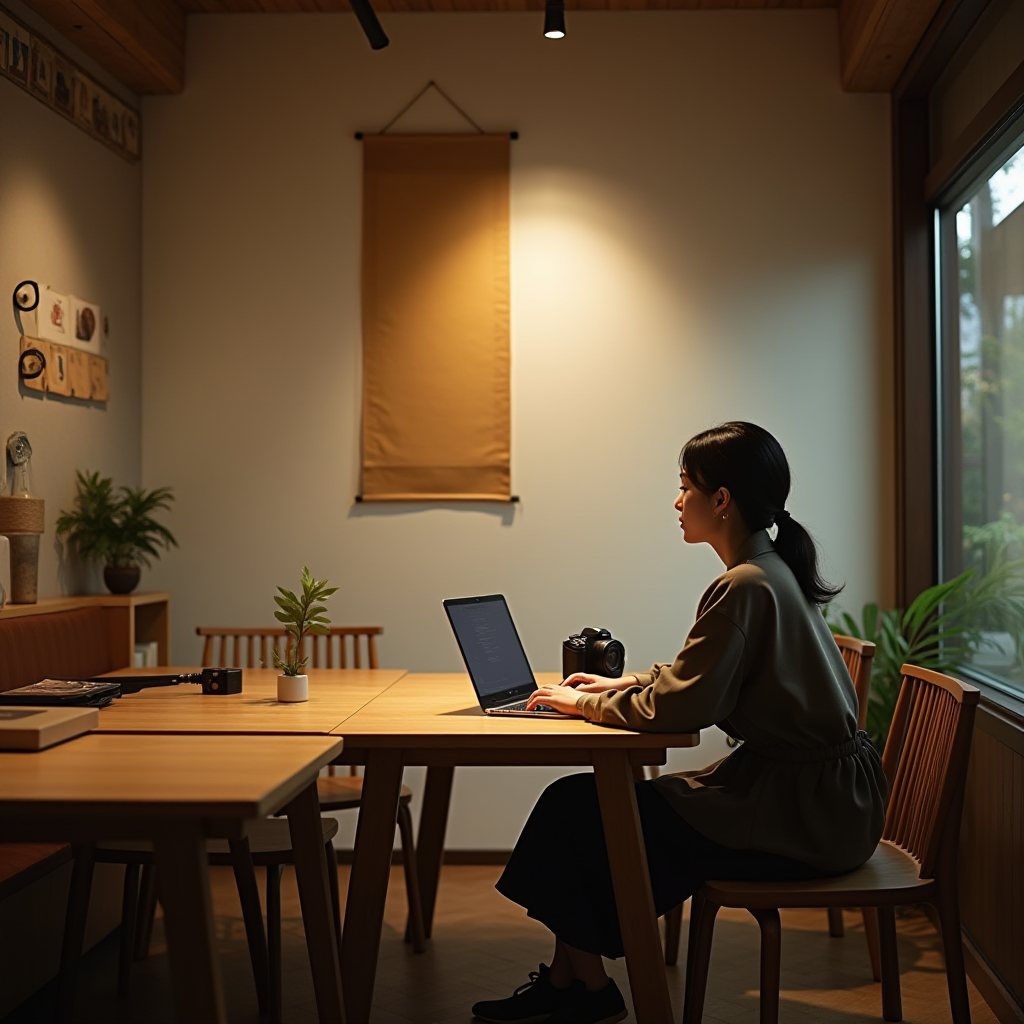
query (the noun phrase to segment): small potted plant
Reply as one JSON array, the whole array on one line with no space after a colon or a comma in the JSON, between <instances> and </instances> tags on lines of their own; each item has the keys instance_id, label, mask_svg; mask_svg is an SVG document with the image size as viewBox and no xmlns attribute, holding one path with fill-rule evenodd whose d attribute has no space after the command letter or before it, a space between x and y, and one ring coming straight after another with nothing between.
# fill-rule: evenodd
<instances>
[{"instance_id":1,"label":"small potted plant","mask_svg":"<svg viewBox=\"0 0 1024 1024\"><path fill-rule=\"evenodd\" d=\"M317 581L311 576L307 567L303 567L301 577L301 597L278 585L279 594L273 597L279 609L274 613L277 620L285 624L288 640L285 659L274 647L273 654L274 665L281 671L277 681L278 700L282 702L300 702L308 700L308 675L300 674L309 659L301 656L303 638L307 635L325 635L329 633L330 622L326 615L326 606L320 603L337 591L338 587L329 587L326 581Z\"/></svg>"},{"instance_id":2,"label":"small potted plant","mask_svg":"<svg viewBox=\"0 0 1024 1024\"><path fill-rule=\"evenodd\" d=\"M141 565L149 566L153 558L159 558L161 548L167 549L178 544L170 530L152 516L154 512L169 509L174 498L171 489L165 487L152 490L122 486L115 491L111 478L102 478L98 472L87 473L77 472L77 492L72 511L63 511L57 521L57 535L66 540L82 559L103 561L105 584L113 594L131 593L139 583Z\"/></svg>"}]
</instances>

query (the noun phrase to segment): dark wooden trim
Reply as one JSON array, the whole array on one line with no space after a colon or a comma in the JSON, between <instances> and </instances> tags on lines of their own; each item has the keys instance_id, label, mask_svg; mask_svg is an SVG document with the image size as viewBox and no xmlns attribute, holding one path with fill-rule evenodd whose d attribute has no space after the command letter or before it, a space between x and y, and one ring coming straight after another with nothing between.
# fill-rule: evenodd
<instances>
[{"instance_id":1,"label":"dark wooden trim","mask_svg":"<svg viewBox=\"0 0 1024 1024\"><path fill-rule=\"evenodd\" d=\"M944 0L935 15L915 51L907 63L894 88L894 95L899 98L926 97L988 5L991 0Z\"/></svg>"},{"instance_id":2,"label":"dark wooden trim","mask_svg":"<svg viewBox=\"0 0 1024 1024\"><path fill-rule=\"evenodd\" d=\"M505 850L445 850L443 864L460 865L506 865L512 851ZM353 850L336 849L338 864L352 864ZM397 848L393 851L391 864L400 866L403 862L402 851Z\"/></svg>"},{"instance_id":3,"label":"dark wooden trim","mask_svg":"<svg viewBox=\"0 0 1024 1024\"><path fill-rule=\"evenodd\" d=\"M990 145L1019 116L1024 112L1024 61L1022 61L982 109L954 141L949 150L928 173L924 185L926 201L933 202L942 196L986 147Z\"/></svg>"},{"instance_id":4,"label":"dark wooden trim","mask_svg":"<svg viewBox=\"0 0 1024 1024\"><path fill-rule=\"evenodd\" d=\"M994 703L989 695L985 694L976 716L976 728L992 737L1007 748L1024 757L1024 721L1011 712L1007 712L1002 706Z\"/></svg>"},{"instance_id":5,"label":"dark wooden trim","mask_svg":"<svg viewBox=\"0 0 1024 1024\"><path fill-rule=\"evenodd\" d=\"M895 306L896 492L896 602L902 607L937 580L936 367L934 337L934 252L932 214L924 200L922 183L928 171L929 135L929 108L926 96L894 97L892 105Z\"/></svg>"},{"instance_id":6,"label":"dark wooden trim","mask_svg":"<svg viewBox=\"0 0 1024 1024\"><path fill-rule=\"evenodd\" d=\"M966 931L962 933L965 964L968 976L1001 1024L1024 1024L1024 1009L1006 988Z\"/></svg>"}]
</instances>

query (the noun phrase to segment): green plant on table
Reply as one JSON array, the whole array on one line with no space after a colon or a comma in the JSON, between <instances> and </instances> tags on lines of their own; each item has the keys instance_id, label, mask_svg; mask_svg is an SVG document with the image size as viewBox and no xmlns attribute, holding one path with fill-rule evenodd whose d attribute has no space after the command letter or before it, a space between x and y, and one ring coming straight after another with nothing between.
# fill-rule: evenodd
<instances>
[{"instance_id":1,"label":"green plant on table","mask_svg":"<svg viewBox=\"0 0 1024 1024\"><path fill-rule=\"evenodd\" d=\"M101 561L105 566L122 567L150 566L152 559L159 558L161 547L165 550L178 544L169 529L152 516L156 512L169 509L174 497L170 488L164 487L148 491L140 487L123 486L115 490L111 478L101 477L98 472L86 473L77 471L77 491L72 510L62 512L56 523L57 536L68 541L82 559Z\"/></svg>"},{"instance_id":2,"label":"green plant on table","mask_svg":"<svg viewBox=\"0 0 1024 1024\"><path fill-rule=\"evenodd\" d=\"M330 622L326 615L326 606L321 603L337 591L338 587L329 587L326 580L318 581L311 576L307 567L303 567L301 577L302 592L300 597L278 585L279 594L273 597L279 609L275 613L276 619L284 624L289 638L285 658L281 657L277 649L273 649L274 664L285 676L298 676L308 661L308 657L300 658L303 637L307 635L324 635L329 633Z\"/></svg>"},{"instance_id":3,"label":"green plant on table","mask_svg":"<svg viewBox=\"0 0 1024 1024\"><path fill-rule=\"evenodd\" d=\"M875 602L864 605L860 622L842 609L826 608L826 618L832 631L874 642L877 648L873 661L866 727L871 740L879 751L884 748L902 681L900 670L904 662L937 671L952 671L965 664L973 654L992 644L988 631L1003 630L1013 635L1019 651L1024 637L1024 559L1004 563L981 577L972 568L954 578L923 590L905 609L896 608L883 612Z\"/></svg>"}]
</instances>

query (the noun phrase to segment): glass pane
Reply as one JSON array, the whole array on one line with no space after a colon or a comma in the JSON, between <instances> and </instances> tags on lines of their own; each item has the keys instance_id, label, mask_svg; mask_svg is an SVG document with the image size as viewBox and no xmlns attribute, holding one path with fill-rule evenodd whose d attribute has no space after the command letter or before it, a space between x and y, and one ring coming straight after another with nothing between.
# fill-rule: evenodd
<instances>
[{"instance_id":1,"label":"glass pane","mask_svg":"<svg viewBox=\"0 0 1024 1024\"><path fill-rule=\"evenodd\" d=\"M1016 689L1024 689L1024 387L1024 147L988 179L955 216L958 255L960 400L959 405L959 517L962 533L962 568L975 570L962 592L965 657L974 667Z\"/></svg>"}]
</instances>

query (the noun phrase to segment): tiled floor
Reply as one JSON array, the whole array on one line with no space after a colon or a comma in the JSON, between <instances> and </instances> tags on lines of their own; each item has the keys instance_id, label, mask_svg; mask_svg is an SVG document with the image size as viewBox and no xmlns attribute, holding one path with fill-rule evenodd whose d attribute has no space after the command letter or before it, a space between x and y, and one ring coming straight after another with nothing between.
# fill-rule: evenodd
<instances>
[{"instance_id":1,"label":"tiled floor","mask_svg":"<svg viewBox=\"0 0 1024 1024\"><path fill-rule=\"evenodd\" d=\"M492 890L500 868L459 866L445 868L433 938L426 953L417 956L401 941L404 928L404 892L399 868L393 874L375 998L374 1024L469 1024L469 1006L477 999L507 995L551 950L547 932ZM782 1022L846 1024L881 1020L880 989L871 979L859 915L848 912L846 938L829 939L823 910L783 914ZM85 958L77 1021L158 1024L173 1020L166 958L159 921L151 957L134 968L131 995L123 1000L116 999L116 935ZM705 1020L709 1024L757 1024L758 932L753 920L743 912L722 911L718 920ZM935 932L925 917L911 912L898 919L904 1016L907 1024L929 1024L950 1021L940 946ZM213 869L215 905L231 1024L259 1024L240 913L230 869ZM285 942L284 1015L288 1024L313 1024L316 1014L293 877L287 873L284 885ZM49 1022L52 993L42 992L3 1023ZM995 1024L996 1018L971 987L974 1024ZM683 965L669 969L673 1003L681 1013ZM622 961L608 966L628 994ZM342 894L347 884L347 868L341 867Z\"/></svg>"}]
</instances>

